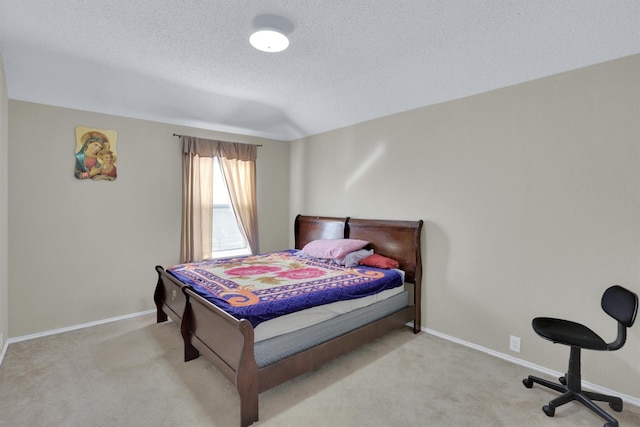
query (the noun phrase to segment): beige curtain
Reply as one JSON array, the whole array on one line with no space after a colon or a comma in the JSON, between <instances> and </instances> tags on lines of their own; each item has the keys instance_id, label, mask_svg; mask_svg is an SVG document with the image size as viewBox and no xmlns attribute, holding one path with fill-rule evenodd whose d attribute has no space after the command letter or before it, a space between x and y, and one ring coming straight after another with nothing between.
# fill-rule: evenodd
<instances>
[{"instance_id":1,"label":"beige curtain","mask_svg":"<svg viewBox=\"0 0 640 427\"><path fill-rule=\"evenodd\" d=\"M256 163L257 149L255 145L226 143L220 145L220 161L234 212L240 223L240 227L244 233L252 254L258 253L259 243L258 237L256 183Z\"/></svg>"},{"instance_id":2,"label":"beige curtain","mask_svg":"<svg viewBox=\"0 0 640 427\"><path fill-rule=\"evenodd\" d=\"M257 147L253 145L209 140L181 135L183 150L183 190L181 262L195 262L212 258L213 177L213 164L215 156L219 158L230 195L233 210L246 237L252 253L258 253L259 242L258 242L255 162L257 155Z\"/></svg>"}]
</instances>

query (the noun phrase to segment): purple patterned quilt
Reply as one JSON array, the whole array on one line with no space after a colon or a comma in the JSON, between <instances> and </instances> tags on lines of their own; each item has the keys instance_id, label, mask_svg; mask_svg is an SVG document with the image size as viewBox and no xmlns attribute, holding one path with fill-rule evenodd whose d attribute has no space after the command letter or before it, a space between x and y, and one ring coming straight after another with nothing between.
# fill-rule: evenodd
<instances>
[{"instance_id":1,"label":"purple patterned quilt","mask_svg":"<svg viewBox=\"0 0 640 427\"><path fill-rule=\"evenodd\" d=\"M262 322L279 316L320 305L372 295L382 291L403 285L401 274L397 271L361 266L348 268L296 255L296 249L244 257L231 258L176 265L166 270L184 283L192 286L194 291L238 319L247 319L254 327Z\"/></svg>"}]
</instances>

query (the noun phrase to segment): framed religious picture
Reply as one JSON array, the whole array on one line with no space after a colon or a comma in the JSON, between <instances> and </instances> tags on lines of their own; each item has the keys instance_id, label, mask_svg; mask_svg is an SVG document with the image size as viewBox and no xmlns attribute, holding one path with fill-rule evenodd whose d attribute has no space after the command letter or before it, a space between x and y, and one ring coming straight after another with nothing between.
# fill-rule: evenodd
<instances>
[{"instance_id":1,"label":"framed religious picture","mask_svg":"<svg viewBox=\"0 0 640 427\"><path fill-rule=\"evenodd\" d=\"M75 127L76 142L75 149L75 166L74 173L76 178L81 179L103 180L112 181L116 179L117 175L117 168L116 164L117 156L117 132L113 130L105 130L80 126Z\"/></svg>"}]
</instances>

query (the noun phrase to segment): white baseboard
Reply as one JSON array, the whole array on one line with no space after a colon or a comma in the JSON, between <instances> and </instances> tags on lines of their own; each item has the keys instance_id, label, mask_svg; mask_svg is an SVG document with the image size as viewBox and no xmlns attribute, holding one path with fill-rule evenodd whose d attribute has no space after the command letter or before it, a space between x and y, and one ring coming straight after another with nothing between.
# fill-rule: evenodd
<instances>
[{"instance_id":1,"label":"white baseboard","mask_svg":"<svg viewBox=\"0 0 640 427\"><path fill-rule=\"evenodd\" d=\"M512 356L489 349L430 329L422 327L421 330L427 333L455 343L466 346L512 363L523 366L548 375L557 378L564 375L564 373L555 371L549 369ZM623 401L640 407L640 398L628 395L590 383L586 381L581 381L584 388L603 394L612 395L620 397Z\"/></svg>"},{"instance_id":2,"label":"white baseboard","mask_svg":"<svg viewBox=\"0 0 640 427\"><path fill-rule=\"evenodd\" d=\"M157 312L155 308L147 311L130 314L102 320L96 321L74 326L52 330L13 338L8 338L4 343L0 357L0 365L1 365L7 350L9 344L28 340L61 333L89 327L113 322L149 314Z\"/></svg>"},{"instance_id":3,"label":"white baseboard","mask_svg":"<svg viewBox=\"0 0 640 427\"><path fill-rule=\"evenodd\" d=\"M69 327L61 328L43 332L17 337L7 339L7 344L19 342L28 340L57 334L90 327L113 322L150 314L156 312L156 309L130 314L97 321L91 322Z\"/></svg>"}]
</instances>

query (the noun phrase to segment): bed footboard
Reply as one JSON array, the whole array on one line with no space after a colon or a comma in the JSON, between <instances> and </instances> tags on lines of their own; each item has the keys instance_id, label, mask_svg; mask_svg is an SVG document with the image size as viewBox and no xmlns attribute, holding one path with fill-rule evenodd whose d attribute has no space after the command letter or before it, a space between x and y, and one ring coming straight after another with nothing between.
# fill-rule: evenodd
<instances>
[{"instance_id":1,"label":"bed footboard","mask_svg":"<svg viewBox=\"0 0 640 427\"><path fill-rule=\"evenodd\" d=\"M183 291L187 301L186 309L181 324L181 330L185 347L185 361L192 360L202 354L232 383L236 386L240 398L241 414L241 426L248 426L258 420L258 396L259 388L258 369L254 356L254 335L253 328L249 321L236 319L198 295L190 287L184 286Z\"/></svg>"}]
</instances>

